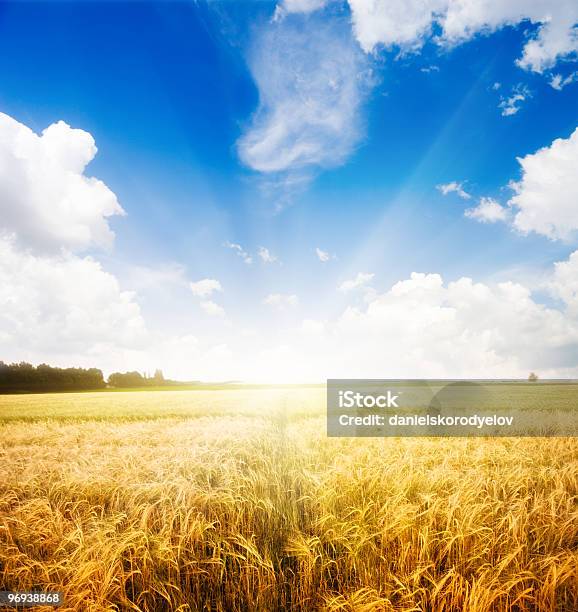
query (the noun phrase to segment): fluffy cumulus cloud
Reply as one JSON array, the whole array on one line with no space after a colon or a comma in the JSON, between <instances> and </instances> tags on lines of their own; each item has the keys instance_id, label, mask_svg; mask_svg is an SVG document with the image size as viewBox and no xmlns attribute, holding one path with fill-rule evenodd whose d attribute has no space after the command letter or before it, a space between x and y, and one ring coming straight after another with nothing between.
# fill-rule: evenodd
<instances>
[{"instance_id":1,"label":"fluffy cumulus cloud","mask_svg":"<svg viewBox=\"0 0 578 612\"><path fill-rule=\"evenodd\" d=\"M569 239L578 228L578 128L567 138L560 138L553 141L550 146L541 149L534 153L518 159L522 170L522 175L520 180L511 184L515 194L509 202L515 213L513 224L516 229L523 233L535 232L553 239Z\"/></svg>"},{"instance_id":2,"label":"fluffy cumulus cloud","mask_svg":"<svg viewBox=\"0 0 578 612\"><path fill-rule=\"evenodd\" d=\"M107 222L110 216L124 214L113 192L101 181L85 174L86 165L94 158L97 151L94 140L88 132L72 128L62 121L52 124L38 135L26 126L5 114L0 113L0 229L4 235L13 234L19 244L37 252L56 252L62 248L73 251L85 250L91 247L110 247L115 237Z\"/></svg>"},{"instance_id":3,"label":"fluffy cumulus cloud","mask_svg":"<svg viewBox=\"0 0 578 612\"><path fill-rule=\"evenodd\" d=\"M368 79L364 57L351 36L349 26L341 19L300 18L290 16L271 23L258 34L249 58L249 66L259 92L259 106L249 125L237 144L241 160L247 167L262 173L293 173L315 168L336 166L344 162L360 140L362 129L359 113ZM289 182L300 181L290 176Z\"/></svg>"},{"instance_id":4,"label":"fluffy cumulus cloud","mask_svg":"<svg viewBox=\"0 0 578 612\"><path fill-rule=\"evenodd\" d=\"M521 169L521 178L517 181L511 181L509 187L514 193L505 207L491 197L482 197L478 205L465 211L465 216L483 223L509 222L514 229L523 234L536 233L554 240L571 240L578 229L578 171L578 127L569 137L556 139L548 146L518 159Z\"/></svg>"},{"instance_id":5,"label":"fluffy cumulus cloud","mask_svg":"<svg viewBox=\"0 0 578 612\"><path fill-rule=\"evenodd\" d=\"M483 223L495 223L499 221L506 221L508 218L509 211L492 198L488 197L482 197L478 205L465 211L465 216Z\"/></svg>"},{"instance_id":6,"label":"fluffy cumulus cloud","mask_svg":"<svg viewBox=\"0 0 578 612\"><path fill-rule=\"evenodd\" d=\"M396 283L388 292L376 296L362 309L349 307L336 323L335 333L338 341L345 349L341 354L350 376L462 376L466 377L489 376L522 376L531 368L548 372L554 363L560 370L575 368L578 354L578 321L563 311L544 306L534 300L529 289L520 284L509 282L491 286L464 278L445 284L440 275L413 273L409 279Z\"/></svg>"},{"instance_id":7,"label":"fluffy cumulus cloud","mask_svg":"<svg viewBox=\"0 0 578 612\"><path fill-rule=\"evenodd\" d=\"M407 51L414 51L422 47L427 40L433 40L442 45L453 45L465 42L480 33L485 34L506 26L514 26L526 21L534 24L535 30L525 44L518 62L520 67L537 72L543 72L555 65L558 60L570 57L578 51L578 39L575 28L578 18L578 6L574 0L510 0L506 2L499 0L397 0L385 2L378 0L349 0L356 37L364 51L370 52L381 46L388 48L395 47ZM440 32L434 37L436 27Z\"/></svg>"},{"instance_id":8,"label":"fluffy cumulus cloud","mask_svg":"<svg viewBox=\"0 0 578 612\"><path fill-rule=\"evenodd\" d=\"M578 250L566 260L556 263L548 275L545 287L557 301L547 306L536 298L529 287L517 282L482 283L466 277L448 283L439 274L413 273L407 278L396 283L383 293L375 293L361 306L349 306L334 318L321 324L307 321L300 328L301 335L292 333L293 344L286 337L283 350L277 357L287 373L294 371L294 378L400 377L449 378L526 377L530 371L537 371L543 377L576 377L578 373ZM307 371L300 367L299 354L308 354Z\"/></svg>"},{"instance_id":9,"label":"fluffy cumulus cloud","mask_svg":"<svg viewBox=\"0 0 578 612\"><path fill-rule=\"evenodd\" d=\"M549 283L549 288L554 297L558 298L564 302L571 313L576 318L578 318L578 251L574 251L566 261L556 262L555 269L552 279Z\"/></svg>"},{"instance_id":10,"label":"fluffy cumulus cloud","mask_svg":"<svg viewBox=\"0 0 578 612\"><path fill-rule=\"evenodd\" d=\"M135 293L123 289L118 279L93 257L80 254L84 249L111 246L115 236L108 225L109 216L124 213L113 192L102 182L85 174L85 169L96 153L95 141L90 134L58 121L38 135L10 117L0 114L0 335L1 359L12 361L46 362L62 366L100 367L107 373L114 370L151 371L161 366L168 376L216 378L231 365L231 350L224 344L206 343L188 333L151 331L147 326ZM200 308L211 317L224 317L224 309L209 298L223 288L218 280L207 278L188 284L183 266L172 264L158 268L129 266L128 279L130 285L146 292L162 286L164 291L190 291L200 299ZM237 245L230 245L245 261L250 257Z\"/></svg>"},{"instance_id":11,"label":"fluffy cumulus cloud","mask_svg":"<svg viewBox=\"0 0 578 612\"><path fill-rule=\"evenodd\" d=\"M101 264L91 257L83 257L73 251L111 246L114 236L108 225L108 216L124 213L113 192L100 180L85 175L85 169L96 153L95 143L90 133L70 127L61 121L50 126L39 135L7 115L0 114L0 334L1 358L14 360L49 361L62 365L79 364L90 365L111 363L111 356L139 350L150 340L135 294L123 290L115 276L104 270Z\"/></svg>"},{"instance_id":12,"label":"fluffy cumulus cloud","mask_svg":"<svg viewBox=\"0 0 578 612\"><path fill-rule=\"evenodd\" d=\"M444 2L437 0L414 0L386 2L380 2L376 0L349 0L355 33L361 47L367 52L372 52L378 44L387 47L396 46L411 49L416 49L422 46L426 37L430 34L436 13L442 9Z\"/></svg>"},{"instance_id":13,"label":"fluffy cumulus cloud","mask_svg":"<svg viewBox=\"0 0 578 612\"><path fill-rule=\"evenodd\" d=\"M146 327L134 294L121 289L116 278L102 269L101 264L89 257L82 258L68 253L50 255L38 255L19 249L14 238L0 238L0 335L4 358L42 360L51 355L74 360L76 356L92 356L95 361L101 361L112 348L119 347L139 349L147 338Z\"/></svg>"},{"instance_id":14,"label":"fluffy cumulus cloud","mask_svg":"<svg viewBox=\"0 0 578 612\"><path fill-rule=\"evenodd\" d=\"M521 68L541 73L551 68L561 59L572 58L578 50L578 38L575 27L578 22L578 4L573 0L433 0L348 0L355 34L362 49L369 53L381 46L387 48L398 48L406 52L419 50L429 39L445 47L465 42L480 34L487 34L507 26L514 26L528 22L534 26L534 30L523 47L521 57L516 61ZM276 12L277 20L289 13L311 13L331 3L331 0L283 0L278 6Z\"/></svg>"},{"instance_id":15,"label":"fluffy cumulus cloud","mask_svg":"<svg viewBox=\"0 0 578 612\"><path fill-rule=\"evenodd\" d=\"M396 283L383 293L375 293L362 306L348 306L329 320L306 319L297 327L290 329L253 355L249 364L255 370L245 376L256 378L261 371L271 380L322 380L329 377L340 378L443 378L526 377L530 371L537 371L542 376L578 376L578 251L567 260L557 263L549 275L548 288L558 303L547 306L537 300L526 285L514 282L487 284L465 277L447 283L439 274L413 273L407 278Z\"/></svg>"}]
</instances>

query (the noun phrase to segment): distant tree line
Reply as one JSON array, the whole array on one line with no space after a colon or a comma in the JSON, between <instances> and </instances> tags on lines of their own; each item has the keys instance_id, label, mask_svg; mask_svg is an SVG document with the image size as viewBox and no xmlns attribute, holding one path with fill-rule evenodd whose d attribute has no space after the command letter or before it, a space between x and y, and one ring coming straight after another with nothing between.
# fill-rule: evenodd
<instances>
[{"instance_id":1,"label":"distant tree line","mask_svg":"<svg viewBox=\"0 0 578 612\"><path fill-rule=\"evenodd\" d=\"M108 383L111 387L120 388L126 388L148 386L166 386L182 384L175 381L166 380L161 370L156 370L152 377L133 371L124 373L116 372L111 374L108 379Z\"/></svg>"},{"instance_id":2,"label":"distant tree line","mask_svg":"<svg viewBox=\"0 0 578 612\"><path fill-rule=\"evenodd\" d=\"M152 377L135 371L122 373L116 372L110 375L106 383L101 369L91 368L87 369L79 368L59 368L43 364L35 366L25 362L8 364L0 361L0 393L23 393L98 390L108 386L116 388L129 388L149 386L174 386L182 383L165 379L161 370L156 370Z\"/></svg>"},{"instance_id":3,"label":"distant tree line","mask_svg":"<svg viewBox=\"0 0 578 612\"><path fill-rule=\"evenodd\" d=\"M0 393L35 392L88 390L96 390L105 387L105 383L102 371L95 368L84 369L80 368L60 368L42 364L35 366L25 362L9 364L0 361Z\"/></svg>"}]
</instances>

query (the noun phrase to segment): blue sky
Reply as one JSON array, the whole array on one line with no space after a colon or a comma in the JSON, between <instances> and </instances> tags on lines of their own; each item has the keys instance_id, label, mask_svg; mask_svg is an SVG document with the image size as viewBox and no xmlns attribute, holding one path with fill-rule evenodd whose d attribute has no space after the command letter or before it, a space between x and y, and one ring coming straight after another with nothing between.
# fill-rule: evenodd
<instances>
[{"instance_id":1,"label":"blue sky","mask_svg":"<svg viewBox=\"0 0 578 612\"><path fill-rule=\"evenodd\" d=\"M560 139L570 142L577 123L576 52L564 48L564 28L556 28L558 40L546 40L546 27L567 14L568 2L554 2L549 21L531 10L503 8L480 19L460 14L456 32L450 5L445 22L432 17L422 26L423 14L366 16L362 0L349 3L296 0L279 4L264 2L10 2L0 5L0 111L37 134L58 121L91 134L99 150L83 174L100 179L115 195L126 216L101 214L116 236L107 249L92 241L78 248L63 243L58 254L41 253L18 237L21 225L5 221L4 235L15 235L22 253L39 258L90 258L117 283L119 293L130 291L145 336L134 343L77 339L70 351L9 340L7 359L97 362L104 369L160 366L180 377L256 378L279 379L319 378L337 371L347 376L346 359L328 365L327 352L368 353L342 330L352 312L366 332L364 320L391 298L391 287L415 272L441 276L446 284L467 276L492 291L502 282L518 283L532 293L530 309L569 325L566 336L574 334L573 306L551 276L573 252L575 222L558 210L557 195L541 194L551 217L525 222L534 216L532 195L536 182L550 184L539 169L525 172L519 161ZM463 373L523 372L529 367L563 375L573 370L574 362L520 358L518 345L491 344L507 321L498 313L485 329L458 328L447 331L448 348L454 335L474 334L490 357ZM381 376L404 374L438 374L420 360L435 338L399 349L414 356L399 370L393 354L383 360ZM449 309L458 313L462 301L447 296L435 304L434 322ZM464 212L477 210L482 198L492 198L496 218ZM447 362L450 375L460 362L459 347L434 359ZM205 279L217 280L220 287L204 295L189 286ZM375 320L367 333L380 344L390 340ZM522 181L521 206L509 203L514 194L509 181ZM339 287L361 274L374 275L350 290ZM543 38L539 60L532 59L528 43ZM292 343L304 327L316 338ZM575 353L560 342L548 354ZM205 369L205 353L216 354L216 365ZM371 362L354 373L376 374ZM79 307L74 297L60 315ZM460 184L444 195L440 185ZM395 312L386 311L383 317L395 321ZM179 346L186 339L179 365ZM438 11L445 2L430 3Z\"/></svg>"}]
</instances>

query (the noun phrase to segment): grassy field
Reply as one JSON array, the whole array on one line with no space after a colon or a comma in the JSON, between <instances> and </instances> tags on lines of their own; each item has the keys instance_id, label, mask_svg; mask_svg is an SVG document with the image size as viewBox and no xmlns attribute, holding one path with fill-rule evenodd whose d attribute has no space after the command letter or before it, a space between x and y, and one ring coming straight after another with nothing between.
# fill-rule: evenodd
<instances>
[{"instance_id":1,"label":"grassy field","mask_svg":"<svg viewBox=\"0 0 578 612\"><path fill-rule=\"evenodd\" d=\"M578 610L578 441L574 438L330 439L325 434L325 395L322 388L265 388L0 396L0 590L44 589L64 591L65 611L138 610L142 611L409 610L421 611L544 610Z\"/></svg>"}]
</instances>

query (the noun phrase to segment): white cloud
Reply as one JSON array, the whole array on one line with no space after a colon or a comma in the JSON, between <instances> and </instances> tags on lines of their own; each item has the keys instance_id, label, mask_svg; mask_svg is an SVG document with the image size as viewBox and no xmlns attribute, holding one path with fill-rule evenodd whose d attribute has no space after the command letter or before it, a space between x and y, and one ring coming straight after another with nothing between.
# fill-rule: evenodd
<instances>
[{"instance_id":1,"label":"white cloud","mask_svg":"<svg viewBox=\"0 0 578 612\"><path fill-rule=\"evenodd\" d=\"M298 183L302 185L302 173L308 169L331 167L342 164L353 151L363 134L359 112L368 84L365 60L351 36L348 25L340 19L321 20L311 17L305 20L293 17L280 20L270 24L260 32L250 54L249 65L259 92L259 106L247 129L238 142L238 151L241 161L250 168L261 173L299 173ZM290 174L290 181L297 180Z\"/></svg>"},{"instance_id":2,"label":"white cloud","mask_svg":"<svg viewBox=\"0 0 578 612\"><path fill-rule=\"evenodd\" d=\"M191 282L189 285L190 289L195 296L202 297L208 297L212 295L212 293L216 291L221 292L222 290L222 285L218 280L206 278L195 282Z\"/></svg>"},{"instance_id":3,"label":"white cloud","mask_svg":"<svg viewBox=\"0 0 578 612\"><path fill-rule=\"evenodd\" d=\"M554 264L554 273L549 284L550 290L554 296L562 300L567 306L574 317L578 317L578 251L574 251L566 261L562 261Z\"/></svg>"},{"instance_id":4,"label":"white cloud","mask_svg":"<svg viewBox=\"0 0 578 612\"><path fill-rule=\"evenodd\" d=\"M270 293L272 294L267 295L263 301L263 303L267 305L272 306L281 310L291 307L297 306L299 302L298 297L294 294Z\"/></svg>"},{"instance_id":5,"label":"white cloud","mask_svg":"<svg viewBox=\"0 0 578 612\"><path fill-rule=\"evenodd\" d=\"M200 306L204 312L210 316L219 317L225 317L225 311L223 307L214 302L210 300L205 300L200 302Z\"/></svg>"},{"instance_id":6,"label":"white cloud","mask_svg":"<svg viewBox=\"0 0 578 612\"><path fill-rule=\"evenodd\" d=\"M63 363L76 362L94 364L128 351L139 351L150 339L135 294L121 289L118 280L91 257L81 257L71 252L95 246L111 246L114 236L107 223L107 217L123 212L114 194L101 181L84 175L84 170L97 151L92 135L81 130L73 129L61 121L50 126L38 136L27 127L0 112L0 333L4 358Z\"/></svg>"},{"instance_id":7,"label":"white cloud","mask_svg":"<svg viewBox=\"0 0 578 612\"><path fill-rule=\"evenodd\" d=\"M252 264L252 258L249 253L246 252L240 245L236 243L227 242L223 243L225 247L230 249L237 253L238 256L248 265Z\"/></svg>"},{"instance_id":8,"label":"white cloud","mask_svg":"<svg viewBox=\"0 0 578 612\"><path fill-rule=\"evenodd\" d=\"M339 286L339 290L343 292L348 292L357 289L362 288L366 288L368 283L376 276L372 273L367 273L359 272L355 278L345 281Z\"/></svg>"},{"instance_id":9,"label":"white cloud","mask_svg":"<svg viewBox=\"0 0 578 612\"><path fill-rule=\"evenodd\" d=\"M333 259L337 259L335 255L332 255L328 252L323 250L318 247L316 247L315 251L318 258L321 262L325 263Z\"/></svg>"},{"instance_id":10,"label":"white cloud","mask_svg":"<svg viewBox=\"0 0 578 612\"><path fill-rule=\"evenodd\" d=\"M125 214L115 195L102 181L84 174L86 166L94 157L97 151L94 140L89 133L79 129L73 129L62 121L52 124L39 135L6 114L0 113L0 207L1 229L7 234L14 234L19 244L37 252L57 252L61 247L72 251L85 250L91 247L111 247L115 236L108 224L108 217Z\"/></svg>"},{"instance_id":11,"label":"white cloud","mask_svg":"<svg viewBox=\"0 0 578 612\"><path fill-rule=\"evenodd\" d=\"M392 0L384 3L374 0L349 0L355 34L362 48L367 52L373 52L380 44L387 48L397 47L404 51L414 51L420 49L428 39L443 45L453 45L465 42L480 34L487 34L508 25L515 26L527 20L537 25L537 31L525 44L518 65L527 70L543 72L555 65L557 61L571 57L578 49L578 39L573 28L578 20L578 6L574 0L510 0L506 2L497 0ZM434 37L433 30L439 27L442 33Z\"/></svg>"},{"instance_id":12,"label":"white cloud","mask_svg":"<svg viewBox=\"0 0 578 612\"><path fill-rule=\"evenodd\" d=\"M275 20L282 19L285 15L293 13L310 13L322 8L327 4L329 0L283 0L277 5L274 17Z\"/></svg>"},{"instance_id":13,"label":"white cloud","mask_svg":"<svg viewBox=\"0 0 578 612\"><path fill-rule=\"evenodd\" d=\"M471 195L464 190L461 182L452 181L452 182L444 184L437 185L437 189L444 195L448 195L450 193L456 193L460 197L464 199L470 199Z\"/></svg>"},{"instance_id":14,"label":"white cloud","mask_svg":"<svg viewBox=\"0 0 578 612\"><path fill-rule=\"evenodd\" d=\"M506 221L508 218L508 209L502 206L494 199L487 197L482 197L477 207L467 209L464 213L466 217L476 220L483 223L494 223L500 221Z\"/></svg>"},{"instance_id":15,"label":"white cloud","mask_svg":"<svg viewBox=\"0 0 578 612\"><path fill-rule=\"evenodd\" d=\"M529 40L525 45L522 57L516 62L521 68L540 73L553 67L559 60L571 58L578 50L578 36L576 36L576 25L578 21L578 6L574 0L544 0L536 3L536 9L528 12L527 17L535 23L541 23L537 36Z\"/></svg>"},{"instance_id":16,"label":"white cloud","mask_svg":"<svg viewBox=\"0 0 578 612\"><path fill-rule=\"evenodd\" d=\"M108 216L123 212L115 196L101 181L84 175L84 169L97 152L94 141L88 132L72 129L62 122L55 123L37 136L30 129L7 116L0 114L0 337L3 359L11 361L49 362L53 365L99 367L108 372L114 370L166 368L176 372L175 362L182 361L189 336L178 338L165 334L151 332L147 327L135 294L122 289L116 277L103 269L100 263L91 257L82 257L71 252L96 246L109 247L115 238L107 223ZM124 266L130 286L149 291L161 285L181 288L187 286L184 268L179 263L156 267ZM223 357L224 352L212 347L198 347L195 341L199 372L211 361L213 353ZM218 314L218 308L205 307L213 314ZM184 352L174 353L177 345Z\"/></svg>"},{"instance_id":17,"label":"white cloud","mask_svg":"<svg viewBox=\"0 0 578 612\"><path fill-rule=\"evenodd\" d=\"M147 338L146 326L133 292L122 291L116 278L103 270L98 262L89 257L82 258L72 254L38 255L20 250L14 239L0 238L0 334L3 338L2 347L4 355L13 359L45 359L45 356L84 355L104 356L112 347L139 348Z\"/></svg>"},{"instance_id":18,"label":"white cloud","mask_svg":"<svg viewBox=\"0 0 578 612\"><path fill-rule=\"evenodd\" d=\"M190 289L194 295L201 298L200 307L207 315L214 317L225 317L225 312L224 308L209 298L216 292L221 292L223 291L221 283L215 279L206 278L189 284Z\"/></svg>"},{"instance_id":19,"label":"white cloud","mask_svg":"<svg viewBox=\"0 0 578 612\"><path fill-rule=\"evenodd\" d=\"M441 9L443 2L433 0L396 0L388 2L378 2L374 0L349 0L354 30L358 41L365 52L372 52L378 44L387 47L395 46L408 49L416 49L421 47L426 37L430 34L435 12Z\"/></svg>"},{"instance_id":20,"label":"white cloud","mask_svg":"<svg viewBox=\"0 0 578 612\"><path fill-rule=\"evenodd\" d=\"M517 114L521 107L521 104L529 97L531 97L531 92L527 87L521 84L519 84L513 88L510 97L502 97L498 106L501 110L502 116L511 116Z\"/></svg>"},{"instance_id":21,"label":"white cloud","mask_svg":"<svg viewBox=\"0 0 578 612\"><path fill-rule=\"evenodd\" d=\"M553 141L551 145L518 159L522 169L521 181L510 183L515 194L508 203L516 212L513 223L516 229L525 234L533 231L553 239L569 239L574 231L578 229L578 127L567 139L560 138Z\"/></svg>"},{"instance_id":22,"label":"white cloud","mask_svg":"<svg viewBox=\"0 0 578 612\"><path fill-rule=\"evenodd\" d=\"M277 191L275 207L278 211L290 203L294 194L310 182L318 169L341 165L349 158L362 138L363 130L360 108L367 93L375 82L369 63L357 50L342 18L334 14L325 19L315 11L329 4L329 0L282 0L277 6L274 19L259 31L249 57L249 66L259 92L259 106L237 144L239 157L246 166L266 176L263 185L267 192ZM408 52L418 51L428 41L446 47L463 43L481 34L487 34L507 26L533 27L517 63L522 68L542 73L554 67L558 61L571 59L578 50L578 38L573 27L578 20L578 6L574 0L512 0L506 3L494 0L348 0L354 36L364 52L371 53L381 46ZM521 84L499 103L503 116L514 116L531 93ZM422 71L435 71L438 66L425 66Z\"/></svg>"},{"instance_id":23,"label":"white cloud","mask_svg":"<svg viewBox=\"0 0 578 612\"><path fill-rule=\"evenodd\" d=\"M277 263L279 262L278 258L271 253L267 248L261 246L258 250L258 255L264 263Z\"/></svg>"},{"instance_id":24,"label":"white cloud","mask_svg":"<svg viewBox=\"0 0 578 612\"><path fill-rule=\"evenodd\" d=\"M213 361L210 378L239 378L251 380L267 380L320 381L328 377L393 378L441 377L445 378L526 377L531 370L537 371L542 376L578 376L578 303L578 251L568 259L558 264L550 275L552 293L561 299L561 307L546 306L536 301L528 287L516 282L493 284L475 282L469 278L461 278L453 282L445 282L440 275L415 273L380 294L375 294L361 307L349 307L329 320L305 319L297 326L281 330L277 324L274 334L263 332L254 334L248 347L245 338L239 352L246 358L240 359L233 348L221 364ZM203 352L199 350L197 362L204 372Z\"/></svg>"},{"instance_id":25,"label":"white cloud","mask_svg":"<svg viewBox=\"0 0 578 612\"><path fill-rule=\"evenodd\" d=\"M575 71L564 77L560 74L556 74L551 77L550 83L551 87L559 91L561 91L563 88L572 83L578 81L578 71Z\"/></svg>"},{"instance_id":26,"label":"white cloud","mask_svg":"<svg viewBox=\"0 0 578 612\"><path fill-rule=\"evenodd\" d=\"M578 251L568 261L559 263L551 275L553 291L565 291L561 308L546 306L536 301L528 287L516 282L493 284L478 283L467 277L446 283L439 274L412 273L410 277L395 284L386 292L374 295L363 307L349 307L330 321L304 320L299 328L290 328L265 348L256 352L250 361L254 379L264 372L266 378L280 380L322 380L327 378L451 378L527 377L529 371L537 371L541 377L578 376L578 314L576 296L578 292Z\"/></svg>"},{"instance_id":27,"label":"white cloud","mask_svg":"<svg viewBox=\"0 0 578 612\"><path fill-rule=\"evenodd\" d=\"M339 355L343 362L342 367L334 363L335 375L372 377L452 377L515 376L526 375L530 369L547 370L556 362L559 367L575 368L578 351L578 324L562 311L545 307L532 299L530 291L522 285L510 282L490 286L464 278L445 284L440 275L413 273L409 279L397 283L386 293L376 296L364 309L348 308L338 320L336 330L340 346L348 348Z\"/></svg>"}]
</instances>

